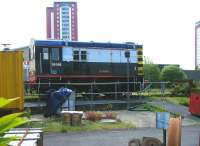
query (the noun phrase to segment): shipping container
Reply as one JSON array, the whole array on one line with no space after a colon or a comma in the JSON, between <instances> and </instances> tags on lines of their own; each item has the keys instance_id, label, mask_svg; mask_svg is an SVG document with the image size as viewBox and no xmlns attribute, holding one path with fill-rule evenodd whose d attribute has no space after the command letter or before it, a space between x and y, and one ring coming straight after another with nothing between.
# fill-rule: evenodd
<instances>
[{"instance_id":1,"label":"shipping container","mask_svg":"<svg viewBox=\"0 0 200 146\"><path fill-rule=\"evenodd\" d=\"M21 98L7 107L7 108L12 109L14 109L23 110L24 106L24 93L23 74L23 52L21 51L1 51L0 54L0 97L5 97L3 98L11 99L16 97L20 97Z\"/></svg>"}]
</instances>

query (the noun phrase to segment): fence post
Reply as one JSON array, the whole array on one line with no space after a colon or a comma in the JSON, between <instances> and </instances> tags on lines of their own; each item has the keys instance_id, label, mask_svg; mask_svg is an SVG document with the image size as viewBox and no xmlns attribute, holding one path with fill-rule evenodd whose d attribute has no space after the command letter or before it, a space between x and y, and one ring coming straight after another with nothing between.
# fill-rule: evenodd
<instances>
[{"instance_id":1,"label":"fence post","mask_svg":"<svg viewBox=\"0 0 200 146\"><path fill-rule=\"evenodd\" d=\"M163 103L163 108L166 109L164 101L165 102L166 101L165 97L164 93L165 95L165 82L161 82L160 86L161 88L160 87L161 95L161 99Z\"/></svg>"},{"instance_id":2,"label":"fence post","mask_svg":"<svg viewBox=\"0 0 200 146\"><path fill-rule=\"evenodd\" d=\"M39 81L38 84L39 82L38 86L37 91L40 96L40 79L39 77Z\"/></svg>"},{"instance_id":3,"label":"fence post","mask_svg":"<svg viewBox=\"0 0 200 146\"><path fill-rule=\"evenodd\" d=\"M127 83L127 95L126 93L127 99L127 111L130 107L130 97L129 84L129 80Z\"/></svg>"},{"instance_id":4,"label":"fence post","mask_svg":"<svg viewBox=\"0 0 200 146\"><path fill-rule=\"evenodd\" d=\"M93 108L93 104L92 106L93 100L93 84L91 82L91 99L90 110L94 109Z\"/></svg>"},{"instance_id":5,"label":"fence post","mask_svg":"<svg viewBox=\"0 0 200 146\"><path fill-rule=\"evenodd\" d=\"M117 83L115 81L115 99L116 101L118 97L116 96L118 96L117 93Z\"/></svg>"}]
</instances>

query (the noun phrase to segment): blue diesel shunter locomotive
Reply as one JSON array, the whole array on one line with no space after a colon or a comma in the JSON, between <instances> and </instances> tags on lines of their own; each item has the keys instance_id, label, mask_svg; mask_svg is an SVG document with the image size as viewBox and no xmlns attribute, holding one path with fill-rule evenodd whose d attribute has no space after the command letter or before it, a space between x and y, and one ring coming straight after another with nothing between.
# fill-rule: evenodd
<instances>
[{"instance_id":1,"label":"blue diesel shunter locomotive","mask_svg":"<svg viewBox=\"0 0 200 146\"><path fill-rule=\"evenodd\" d=\"M142 45L137 45L133 43L110 43L88 42L78 42L59 40L33 40L30 47L30 81L40 83L85 83L96 82L94 83L103 82L126 82L128 77L130 82L136 81L143 82L143 60ZM81 87L77 89L74 90L81 90Z\"/></svg>"}]
</instances>

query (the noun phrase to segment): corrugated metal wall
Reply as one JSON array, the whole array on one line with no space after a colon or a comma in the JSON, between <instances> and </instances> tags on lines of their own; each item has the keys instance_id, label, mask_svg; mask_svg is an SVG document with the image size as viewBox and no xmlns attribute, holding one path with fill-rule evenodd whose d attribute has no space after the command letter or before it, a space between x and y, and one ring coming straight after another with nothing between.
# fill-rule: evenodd
<instances>
[{"instance_id":1,"label":"corrugated metal wall","mask_svg":"<svg viewBox=\"0 0 200 146\"><path fill-rule=\"evenodd\" d=\"M0 52L0 97L4 97L8 99L18 97L20 97L20 99L14 103L8 106L10 107L7 108L12 108L16 109L23 110L24 106L24 93L23 74L23 52L19 51L4 51Z\"/></svg>"}]
</instances>

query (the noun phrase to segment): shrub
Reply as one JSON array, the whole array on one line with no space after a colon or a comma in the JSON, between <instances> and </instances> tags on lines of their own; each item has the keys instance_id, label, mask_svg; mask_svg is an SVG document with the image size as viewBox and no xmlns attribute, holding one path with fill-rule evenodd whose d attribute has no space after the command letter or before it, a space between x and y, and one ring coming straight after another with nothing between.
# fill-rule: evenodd
<instances>
[{"instance_id":1,"label":"shrub","mask_svg":"<svg viewBox=\"0 0 200 146\"><path fill-rule=\"evenodd\" d=\"M187 101L180 101L180 104L184 106L189 106L189 102Z\"/></svg>"},{"instance_id":2,"label":"shrub","mask_svg":"<svg viewBox=\"0 0 200 146\"><path fill-rule=\"evenodd\" d=\"M102 113L100 112L90 111L85 113L86 119L86 120L93 121L93 122L98 121L102 119Z\"/></svg>"},{"instance_id":3,"label":"shrub","mask_svg":"<svg viewBox=\"0 0 200 146\"><path fill-rule=\"evenodd\" d=\"M198 87L194 88L193 89L192 87L191 92L196 92L194 93L200 94L200 88Z\"/></svg>"},{"instance_id":4,"label":"shrub","mask_svg":"<svg viewBox=\"0 0 200 146\"><path fill-rule=\"evenodd\" d=\"M181 81L187 79L187 76L184 71L180 68L176 66L170 65L168 66L166 66L162 69L160 77L161 77L161 80L166 81L174 82L179 81Z\"/></svg>"},{"instance_id":5,"label":"shrub","mask_svg":"<svg viewBox=\"0 0 200 146\"><path fill-rule=\"evenodd\" d=\"M117 113L115 112L108 112L105 114L105 118L108 119L116 119L117 117Z\"/></svg>"},{"instance_id":6,"label":"shrub","mask_svg":"<svg viewBox=\"0 0 200 146\"><path fill-rule=\"evenodd\" d=\"M188 96L189 92L189 86L186 84L174 84L172 88L171 92L173 96Z\"/></svg>"}]
</instances>

